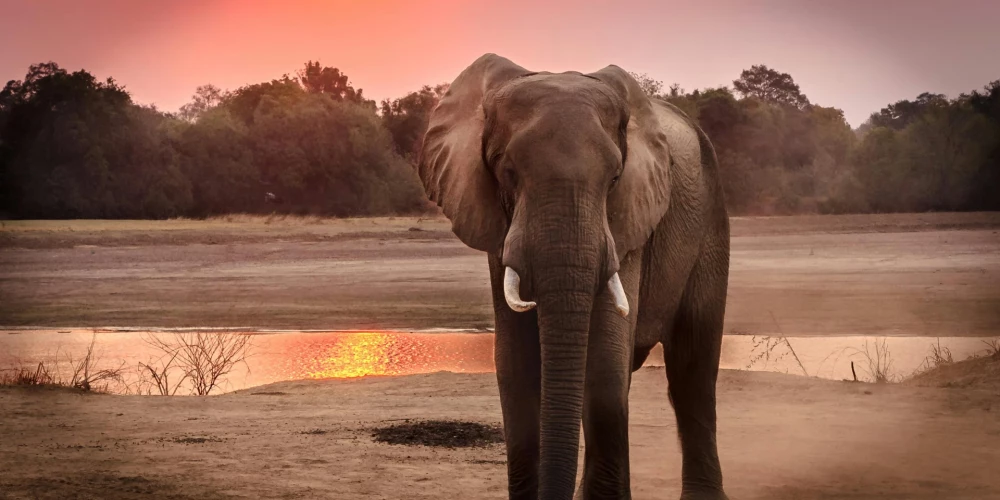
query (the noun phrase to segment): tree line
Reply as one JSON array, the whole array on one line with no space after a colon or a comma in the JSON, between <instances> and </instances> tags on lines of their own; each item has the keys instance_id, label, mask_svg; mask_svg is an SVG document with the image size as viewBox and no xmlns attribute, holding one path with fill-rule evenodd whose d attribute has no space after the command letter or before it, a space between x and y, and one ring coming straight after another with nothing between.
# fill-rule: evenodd
<instances>
[{"instance_id":1,"label":"tree line","mask_svg":"<svg viewBox=\"0 0 1000 500\"><path fill-rule=\"evenodd\" d=\"M85 70L70 72L51 62L31 66L23 80L9 81L0 93L0 214L17 218L133 218L202 217L226 213L288 213L348 216L416 213L432 211L413 169L430 113L449 86L426 86L403 97L376 102L365 97L340 70L310 60L296 74L227 91L205 84L176 114L135 103L127 91L111 78L101 81ZM875 113L859 128L853 131L839 109L812 104L789 75L764 66L752 66L729 86L684 92L677 83L668 87L646 75L634 75L647 93L673 103L699 123L716 146L731 214L762 214L1000 210L1000 80L952 99L929 93L891 104Z\"/></svg>"}]
</instances>

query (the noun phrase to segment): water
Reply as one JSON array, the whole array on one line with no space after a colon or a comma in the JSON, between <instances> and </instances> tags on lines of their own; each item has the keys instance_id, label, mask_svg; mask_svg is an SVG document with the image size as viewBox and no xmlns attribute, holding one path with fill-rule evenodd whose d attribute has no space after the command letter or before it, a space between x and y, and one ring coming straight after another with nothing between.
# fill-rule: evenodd
<instances>
[{"instance_id":1,"label":"water","mask_svg":"<svg viewBox=\"0 0 1000 500\"><path fill-rule=\"evenodd\" d=\"M218 393L287 380L395 376L444 371L463 373L489 373L495 370L493 359L493 335L489 333L327 332L260 332L252 334L252 355L227 376ZM860 380L871 380L868 358L876 358L876 348L888 348L889 374L898 378L906 376L921 368L935 344L949 351L956 362L986 350L981 337L790 337L784 339L734 335L724 337L721 368L760 370L814 376L830 379L852 379L851 361ZM65 379L69 377L71 361L82 358L93 338L98 368L125 366L126 372L134 372L139 363L150 363L164 355L143 341L151 334L169 340L174 333L110 330L0 330L0 368L35 365L43 361ZM646 366L663 366L662 353L657 347L646 362Z\"/></svg>"}]
</instances>

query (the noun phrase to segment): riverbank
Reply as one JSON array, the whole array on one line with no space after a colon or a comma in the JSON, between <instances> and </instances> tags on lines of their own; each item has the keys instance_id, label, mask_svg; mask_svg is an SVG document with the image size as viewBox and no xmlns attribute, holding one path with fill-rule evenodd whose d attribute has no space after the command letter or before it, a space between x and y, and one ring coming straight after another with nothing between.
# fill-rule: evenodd
<instances>
[{"instance_id":1,"label":"riverbank","mask_svg":"<svg viewBox=\"0 0 1000 500\"><path fill-rule=\"evenodd\" d=\"M132 326L163 327L246 327L284 329L490 329L493 321L485 256L462 245L451 233L448 221L440 218L336 219L232 216L202 221L4 221L0 235L0 326L77 327ZM842 335L995 336L1000 327L1000 213L764 217L732 218L732 260L726 330L727 334L821 336Z\"/></svg>"}]
</instances>

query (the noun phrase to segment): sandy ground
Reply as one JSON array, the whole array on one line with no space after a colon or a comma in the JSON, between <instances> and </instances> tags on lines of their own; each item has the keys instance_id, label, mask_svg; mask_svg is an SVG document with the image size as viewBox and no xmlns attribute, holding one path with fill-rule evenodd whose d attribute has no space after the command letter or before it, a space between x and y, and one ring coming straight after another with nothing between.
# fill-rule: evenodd
<instances>
[{"instance_id":1,"label":"sandy ground","mask_svg":"<svg viewBox=\"0 0 1000 500\"><path fill-rule=\"evenodd\" d=\"M78 394L63 390L0 388L0 498L81 499L194 498L371 499L505 499L505 461L502 446L454 450L379 444L371 440L368 429L402 419L459 419L498 424L500 413L494 376L438 373L429 375L280 383L216 397L149 397ZM1000 384L942 388L902 384L880 385L825 381L779 374L724 371L719 380L719 441L727 488L733 499L1000 499ZM636 499L678 498L680 457L662 369L645 368L636 374L632 390L630 432L633 494Z\"/></svg>"},{"instance_id":2,"label":"sandy ground","mask_svg":"<svg viewBox=\"0 0 1000 500\"><path fill-rule=\"evenodd\" d=\"M505 498L503 447L452 450L374 444L369 428L406 419L458 419L498 424L500 413L494 374L439 374L284 382L219 396L174 398L83 394L61 389L0 388L0 499L428 498ZM258 326L278 328L488 328L492 325L484 256L461 246L441 219L372 219L340 220L238 217L208 221L4 221L0 230L0 325L95 326ZM1000 499L1000 360L980 359L974 370L959 367L895 385L856 384L762 372L722 371L719 383L719 441L727 487L733 499ZM1000 214L939 214L927 215L759 218L733 219L733 260L726 331L730 333L917 335L996 335L1000 328ZM675 498L679 495L680 457L662 368L645 368L636 374L632 390L630 430L634 498Z\"/></svg>"},{"instance_id":3,"label":"sandy ground","mask_svg":"<svg viewBox=\"0 0 1000 500\"><path fill-rule=\"evenodd\" d=\"M485 329L493 327L485 256L462 245L451 233L447 221L439 218L326 219L230 217L205 221L5 221L0 229L0 326L240 326L299 329L462 328ZM726 332L738 334L992 336L1000 330L1000 213L733 218L732 263Z\"/></svg>"}]
</instances>

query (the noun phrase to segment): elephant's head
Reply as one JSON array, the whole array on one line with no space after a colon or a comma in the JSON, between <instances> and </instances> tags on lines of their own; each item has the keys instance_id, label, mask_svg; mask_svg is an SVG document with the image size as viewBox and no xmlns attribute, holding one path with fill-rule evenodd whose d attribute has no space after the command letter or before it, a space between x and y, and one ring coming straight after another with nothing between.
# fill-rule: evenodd
<instances>
[{"instance_id":1,"label":"elephant's head","mask_svg":"<svg viewBox=\"0 0 1000 500\"><path fill-rule=\"evenodd\" d=\"M613 65L593 74L531 72L499 56L488 53L459 75L432 115L420 155L419 172L427 193L452 221L454 233L468 246L500 256L506 269L505 294L509 308L521 312L537 306L542 362L541 448L539 479L543 498L564 497L575 481L588 337L592 313L629 315L629 306L617 274L620 260L630 251L644 244L669 204L666 137L657 125L651 103L628 73Z\"/></svg>"}]
</instances>

